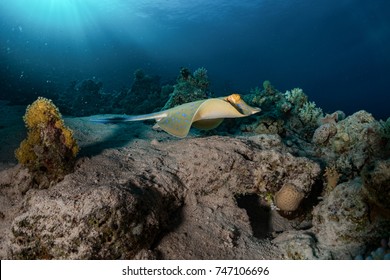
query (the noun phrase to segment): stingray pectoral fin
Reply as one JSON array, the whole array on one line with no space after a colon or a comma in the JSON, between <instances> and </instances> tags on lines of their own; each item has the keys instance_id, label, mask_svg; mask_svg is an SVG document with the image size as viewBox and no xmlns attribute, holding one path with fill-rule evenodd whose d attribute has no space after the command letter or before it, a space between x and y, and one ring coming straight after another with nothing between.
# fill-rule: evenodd
<instances>
[{"instance_id":1,"label":"stingray pectoral fin","mask_svg":"<svg viewBox=\"0 0 390 280\"><path fill-rule=\"evenodd\" d=\"M169 134L174 136L176 137L183 138L187 136L190 129L190 124L189 126L185 126L180 128L172 126L173 125L165 122L164 123L165 119L163 119L156 123L157 124L153 127L158 127L160 128Z\"/></svg>"},{"instance_id":2,"label":"stingray pectoral fin","mask_svg":"<svg viewBox=\"0 0 390 280\"><path fill-rule=\"evenodd\" d=\"M192 123L192 126L198 129L206 130L210 130L215 128L219 126L223 121L225 119L221 118L219 119L211 119L199 120Z\"/></svg>"},{"instance_id":3,"label":"stingray pectoral fin","mask_svg":"<svg viewBox=\"0 0 390 280\"><path fill-rule=\"evenodd\" d=\"M168 115L156 121L159 127L168 133L174 136L182 138L187 136L194 119L194 117L199 108L206 100L200 100L202 101L197 101L180 105L165 111Z\"/></svg>"}]
</instances>

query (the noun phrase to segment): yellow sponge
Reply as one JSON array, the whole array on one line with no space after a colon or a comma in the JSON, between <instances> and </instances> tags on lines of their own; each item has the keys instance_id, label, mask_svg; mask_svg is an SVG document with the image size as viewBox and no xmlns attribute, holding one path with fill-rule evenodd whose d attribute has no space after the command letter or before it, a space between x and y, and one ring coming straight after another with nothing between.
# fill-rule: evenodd
<instances>
[{"instance_id":1,"label":"yellow sponge","mask_svg":"<svg viewBox=\"0 0 390 280\"><path fill-rule=\"evenodd\" d=\"M79 150L79 148L71 130L65 126L60 113L58 109L51 100L41 97L39 97L36 101L27 107L26 113L23 118L28 130L28 134L26 139L22 141L19 148L15 151L15 155L18 161L34 173L36 181L42 181L43 177L45 182L57 181L73 169L74 160Z\"/></svg>"}]
</instances>

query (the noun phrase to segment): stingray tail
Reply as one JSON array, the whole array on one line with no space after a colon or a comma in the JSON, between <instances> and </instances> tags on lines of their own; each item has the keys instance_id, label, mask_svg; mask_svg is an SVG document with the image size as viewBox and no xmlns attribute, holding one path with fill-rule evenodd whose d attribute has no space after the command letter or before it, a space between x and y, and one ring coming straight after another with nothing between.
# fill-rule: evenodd
<instances>
[{"instance_id":1,"label":"stingray tail","mask_svg":"<svg viewBox=\"0 0 390 280\"><path fill-rule=\"evenodd\" d=\"M154 119L158 121L162 118L166 117L167 114L164 112L159 112L155 113L140 115L111 115L108 117L95 116L90 118L90 121L98 123L109 124L113 124L118 123L135 121L148 120Z\"/></svg>"}]
</instances>

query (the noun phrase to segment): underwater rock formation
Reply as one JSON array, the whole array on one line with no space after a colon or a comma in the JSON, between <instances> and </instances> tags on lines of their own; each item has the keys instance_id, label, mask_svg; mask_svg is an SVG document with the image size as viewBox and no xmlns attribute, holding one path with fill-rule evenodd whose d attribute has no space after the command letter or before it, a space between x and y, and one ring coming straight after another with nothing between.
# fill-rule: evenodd
<instances>
[{"instance_id":1,"label":"underwater rock formation","mask_svg":"<svg viewBox=\"0 0 390 280\"><path fill-rule=\"evenodd\" d=\"M24 170L17 167L0 181L2 196L12 203L4 204L0 210L5 216L3 222L9 224L4 242L10 246L0 254L6 258L27 259L36 258L75 259L160 257L165 258L234 258L238 256L242 258L260 258L265 251L275 259L279 251L268 242L260 242L252 240L253 226L244 209L239 209L235 202L237 196L252 194L259 197L271 195L288 183L296 185L302 193L308 194L320 171L317 164L307 159L293 157L277 136L256 136L248 138L213 137L181 141L153 142L142 141L137 144L117 150L112 149L90 159L84 158L79 160L75 172L67 176L64 180L46 190L28 189L29 177L22 177L25 183L14 184L15 179ZM181 215L187 213L211 211L212 215L204 215L198 219L187 219L180 222L179 228L170 234ZM271 221L266 225L264 234L270 234L272 230ZM186 252L182 252L179 241L186 242ZM194 236L183 241L184 231ZM198 222L210 224L206 227L199 227ZM160 238L157 248L151 246ZM225 242L227 246L221 247L219 242ZM201 246L201 239L207 248Z\"/></svg>"},{"instance_id":2,"label":"underwater rock formation","mask_svg":"<svg viewBox=\"0 0 390 280\"><path fill-rule=\"evenodd\" d=\"M134 73L133 82L130 89L123 89L113 100L112 109L107 111L107 113L123 113L131 115L144 114L156 111L163 107L169 96L169 94L173 92L173 87L170 85L161 86L160 77L155 75L148 75L141 69L137 69Z\"/></svg>"},{"instance_id":3,"label":"underwater rock formation","mask_svg":"<svg viewBox=\"0 0 390 280\"><path fill-rule=\"evenodd\" d=\"M388 196L388 191L383 191L383 183L389 180L390 173L382 173L382 176L378 173L379 180L366 179L364 184L360 176L354 179L338 185L328 192L320 203L313 209L313 227L305 231L291 231L283 233L273 241L279 246L286 256L295 259L352 259L356 256L364 254L367 249L367 245L371 244L385 236L390 232L390 212L388 208L389 203ZM380 193L385 196L383 200L372 199L372 194L379 189ZM302 243L302 236L304 236L306 241ZM306 246L300 246L305 242ZM385 200L385 206L382 204ZM383 162L377 165L384 164Z\"/></svg>"},{"instance_id":4,"label":"underwater rock formation","mask_svg":"<svg viewBox=\"0 0 390 280\"><path fill-rule=\"evenodd\" d=\"M382 212L388 212L388 217L390 220L390 163L390 159L385 160L377 160L365 166L361 174L364 185L364 190L369 202L377 207L377 208L382 209ZM378 209L375 210L378 211Z\"/></svg>"},{"instance_id":5,"label":"underwater rock formation","mask_svg":"<svg viewBox=\"0 0 390 280\"><path fill-rule=\"evenodd\" d=\"M103 83L91 79L87 79L80 82L73 81L64 94L58 97L58 104L62 111L68 115L77 116L86 116L90 115L111 113L122 114L143 114L153 112L163 107L169 96L173 91L173 86L168 84L166 85L161 85L160 77L156 75L146 75L142 69L137 69L133 75L133 80L130 88L123 88L118 92L103 92Z\"/></svg>"},{"instance_id":6,"label":"underwater rock formation","mask_svg":"<svg viewBox=\"0 0 390 280\"><path fill-rule=\"evenodd\" d=\"M72 184L66 181L60 183L44 192L30 191L22 198L26 203L26 210L15 218L11 225L12 235L9 258L20 259L132 259L142 248L149 248L159 232L168 219L169 209L174 208L175 201L168 200L170 196L176 194L178 190L173 190L171 194L166 193L163 197L157 190L149 188L140 179L134 178L122 184L102 179L100 183L95 181L87 184L77 181L71 176ZM90 172L90 166L83 164L82 168L88 168L81 172ZM171 180L172 186L176 186L176 182ZM111 164L105 168L112 168Z\"/></svg>"},{"instance_id":7,"label":"underwater rock formation","mask_svg":"<svg viewBox=\"0 0 390 280\"><path fill-rule=\"evenodd\" d=\"M367 202L367 198L363 189L362 181L359 177L355 179L338 185L329 194L313 211L313 230L320 246L326 250L330 251L332 256L337 259L350 259L354 256L363 253L365 248L364 244L382 237L383 234L390 231L390 221L384 217L379 216L374 219L371 215L371 205Z\"/></svg>"},{"instance_id":8,"label":"underwater rock formation","mask_svg":"<svg viewBox=\"0 0 390 280\"><path fill-rule=\"evenodd\" d=\"M19 148L15 151L15 155L20 164L28 168L33 175L34 180L39 187L47 187L52 184L61 180L64 176L72 171L79 148L71 130L65 126L58 109L50 100L40 97L33 103L27 107L26 113L23 118L28 130L27 139L23 140Z\"/></svg>"},{"instance_id":9,"label":"underwater rock formation","mask_svg":"<svg viewBox=\"0 0 390 280\"><path fill-rule=\"evenodd\" d=\"M364 165L376 159L389 157L390 151L385 148L389 145L389 141L382 132L382 127L379 122L374 119L372 115L364 111L359 111L336 123L335 121L326 123L318 127L314 134L312 141L315 145L317 156L329 164L334 165L340 174L359 175Z\"/></svg>"},{"instance_id":10,"label":"underwater rock formation","mask_svg":"<svg viewBox=\"0 0 390 280\"><path fill-rule=\"evenodd\" d=\"M241 125L241 131L245 132L266 133L276 133L283 136L289 131L300 136L307 140L311 139L315 130L318 126L318 120L323 117L322 109L317 107L315 103L308 100L307 95L298 87L284 93L280 92L271 85L269 81L263 82L263 90L256 88L252 90L250 94L242 96L249 105L262 108L262 114L257 117L257 122Z\"/></svg>"},{"instance_id":11,"label":"underwater rock formation","mask_svg":"<svg viewBox=\"0 0 390 280\"><path fill-rule=\"evenodd\" d=\"M210 83L208 79L207 72L206 68L199 68L191 74L190 70L186 68L182 68L178 77L176 85L174 85L174 91L170 95L168 100L162 109L163 110L167 109L186 103L209 98L211 96L208 90L209 84Z\"/></svg>"},{"instance_id":12,"label":"underwater rock formation","mask_svg":"<svg viewBox=\"0 0 390 280\"><path fill-rule=\"evenodd\" d=\"M80 82L72 81L64 94L59 95L56 101L64 114L75 116L84 116L99 113L104 113L106 108L110 103L112 99L111 97L103 92L103 83L99 81L95 81L94 79L85 79Z\"/></svg>"},{"instance_id":13,"label":"underwater rock formation","mask_svg":"<svg viewBox=\"0 0 390 280\"><path fill-rule=\"evenodd\" d=\"M319 145L326 143L329 139L336 135L337 131L337 128L335 123L326 123L317 128L314 133L312 140L313 143Z\"/></svg>"}]
</instances>

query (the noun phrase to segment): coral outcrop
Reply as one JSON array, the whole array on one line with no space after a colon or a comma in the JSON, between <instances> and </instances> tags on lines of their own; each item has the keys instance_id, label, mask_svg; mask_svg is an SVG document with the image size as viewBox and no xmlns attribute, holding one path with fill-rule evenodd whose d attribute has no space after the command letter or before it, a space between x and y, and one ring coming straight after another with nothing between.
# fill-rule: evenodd
<instances>
[{"instance_id":1,"label":"coral outcrop","mask_svg":"<svg viewBox=\"0 0 390 280\"><path fill-rule=\"evenodd\" d=\"M299 88L295 88L290 91L283 93L274 88L269 81L264 81L262 91L258 88L253 89L250 94L243 96L246 102L251 105L262 108L262 114L256 117L257 121L249 124L241 124L241 131L245 132L266 133L276 133L282 136L292 132L307 140L311 139L315 130L318 126L318 120L323 117L322 109L316 106L314 102L308 100L307 95Z\"/></svg>"},{"instance_id":2,"label":"coral outcrop","mask_svg":"<svg viewBox=\"0 0 390 280\"><path fill-rule=\"evenodd\" d=\"M209 85L209 81L206 69L202 67L194 71L193 75L188 68L182 68L178 77L176 85L174 85L174 91L170 95L168 100L162 109L168 109L182 104L204 99L210 98L210 93L208 90Z\"/></svg>"},{"instance_id":3,"label":"coral outcrop","mask_svg":"<svg viewBox=\"0 0 390 280\"><path fill-rule=\"evenodd\" d=\"M365 166L362 172L362 177L364 184L364 190L368 199L369 199L370 203L381 209L384 211L388 212L388 217L390 220L390 159L385 160L377 160Z\"/></svg>"},{"instance_id":4,"label":"coral outcrop","mask_svg":"<svg viewBox=\"0 0 390 280\"><path fill-rule=\"evenodd\" d=\"M337 128L335 123L326 123L322 125L315 130L313 135L312 142L315 144L320 145L324 144L329 141L329 139L336 135L337 131Z\"/></svg>"},{"instance_id":5,"label":"coral outcrop","mask_svg":"<svg viewBox=\"0 0 390 280\"><path fill-rule=\"evenodd\" d=\"M373 194L376 190L381 189L382 183L388 180L389 175L381 176L380 171L378 169L380 179L377 181L365 178L366 183L359 177L338 185L326 194L323 199L313 210L313 225L310 230L302 231L291 231L283 233L274 241L285 253L289 258L300 259L351 259L366 252L367 246L387 235L390 231L390 210L383 208L383 201L388 208L389 202L388 197L378 201L378 197L372 198ZM299 246L302 235L306 237L307 247ZM386 195L388 192L381 190L380 193Z\"/></svg>"},{"instance_id":6,"label":"coral outcrop","mask_svg":"<svg viewBox=\"0 0 390 280\"><path fill-rule=\"evenodd\" d=\"M292 184L287 183L283 185L281 189L275 194L275 204L280 210L289 212L297 210L301 202L304 197L304 193L300 191Z\"/></svg>"},{"instance_id":7,"label":"coral outcrop","mask_svg":"<svg viewBox=\"0 0 390 280\"><path fill-rule=\"evenodd\" d=\"M34 179L40 187L46 187L55 182L59 181L67 174L73 170L76 156L79 150L78 144L74 138L71 130L65 126L58 108L48 99L40 97L35 102L28 106L24 118L25 123L28 130L27 138L22 141L19 148L15 151L15 155L20 164L28 168L34 175Z\"/></svg>"},{"instance_id":8,"label":"coral outcrop","mask_svg":"<svg viewBox=\"0 0 390 280\"><path fill-rule=\"evenodd\" d=\"M148 75L141 69L137 69L134 73L132 83L129 87L124 87L118 91L106 92L103 89L103 83L94 79L87 79L79 82L73 81L67 89L65 93L57 97L58 105L65 114L75 116L86 116L98 114L127 114L131 115L151 113L162 108L170 95L173 91L173 86L169 84L162 85L160 76L154 75Z\"/></svg>"},{"instance_id":9,"label":"coral outcrop","mask_svg":"<svg viewBox=\"0 0 390 280\"><path fill-rule=\"evenodd\" d=\"M104 113L106 106L110 104L113 98L103 93L103 83L94 79L86 79L79 82L77 81L72 81L66 90L64 94L59 95L55 101L61 109L64 114L75 116L83 116L95 114L100 113Z\"/></svg>"},{"instance_id":10,"label":"coral outcrop","mask_svg":"<svg viewBox=\"0 0 390 280\"><path fill-rule=\"evenodd\" d=\"M380 122L376 121L372 115L364 111L359 111L336 123L334 120L323 124L316 129L311 142L316 145L317 155L324 161L334 165L341 174L346 174L355 176L359 175L365 165L372 161L390 156L390 150L386 149L388 142L383 133L383 129Z\"/></svg>"},{"instance_id":11,"label":"coral outcrop","mask_svg":"<svg viewBox=\"0 0 390 280\"><path fill-rule=\"evenodd\" d=\"M145 114L157 111L162 107L163 107L169 96L173 91L173 85L161 85L161 78L156 75L148 75L141 69L137 69L133 75L133 81L129 90L122 89L120 93L113 98L112 108L109 113L123 113L131 115Z\"/></svg>"}]
</instances>

